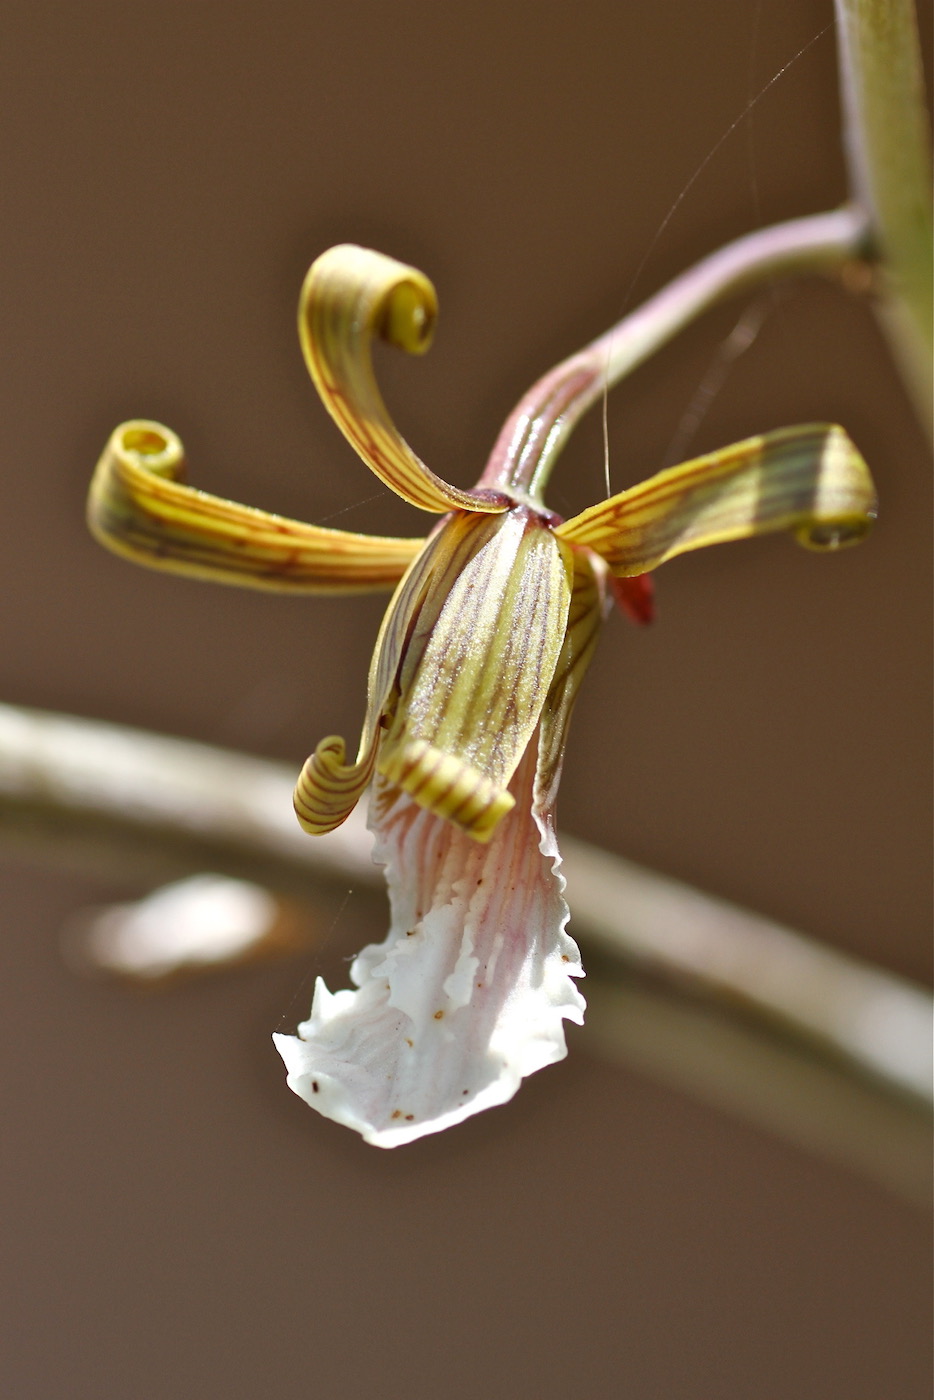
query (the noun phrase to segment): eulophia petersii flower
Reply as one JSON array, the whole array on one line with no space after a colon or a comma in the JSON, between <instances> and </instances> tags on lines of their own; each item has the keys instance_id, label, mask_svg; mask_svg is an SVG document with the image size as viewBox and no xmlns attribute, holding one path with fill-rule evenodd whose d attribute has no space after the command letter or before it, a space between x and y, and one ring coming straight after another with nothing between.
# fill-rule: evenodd
<instances>
[{"instance_id":1,"label":"eulophia petersii flower","mask_svg":"<svg viewBox=\"0 0 934 1400\"><path fill-rule=\"evenodd\" d=\"M384 1147L405 1143L511 1098L523 1077L566 1054L563 1020L583 1021L580 955L569 934L553 821L560 769L573 702L611 598L643 620L650 605L645 573L685 550L784 529L809 546L829 549L861 538L874 514L874 494L867 467L841 428L814 424L764 434L666 471L563 522L544 506L542 492L553 462L580 412L600 394L603 359L599 341L540 380L508 420L476 488L460 491L429 471L395 429L376 386L369 351L375 336L416 354L427 348L436 311L433 288L419 272L368 250L342 245L314 262L302 291L298 327L308 367L327 408L370 469L409 503L441 518L426 539L378 538L307 525L212 497L182 484L183 450L172 431L138 420L116 429L99 464L90 494L89 520L95 535L116 552L163 569L271 590L340 593L395 587L371 663L367 711L357 758L348 762L342 738L325 737L305 764L294 795L299 822L317 836L341 824L369 784L375 860L385 866L391 905L391 931L359 954L349 971L355 989L330 992L319 978L310 1017L291 1035L275 1036L291 1088L318 1110Z\"/></svg>"}]
</instances>

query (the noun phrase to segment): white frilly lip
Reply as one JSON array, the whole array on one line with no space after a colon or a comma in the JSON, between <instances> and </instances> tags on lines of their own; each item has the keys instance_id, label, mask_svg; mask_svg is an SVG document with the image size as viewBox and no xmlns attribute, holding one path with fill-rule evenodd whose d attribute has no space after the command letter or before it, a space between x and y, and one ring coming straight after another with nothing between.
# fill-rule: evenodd
<instances>
[{"instance_id":1,"label":"white frilly lip","mask_svg":"<svg viewBox=\"0 0 934 1400\"><path fill-rule=\"evenodd\" d=\"M371 802L371 825L376 833L375 860L386 866L392 917L388 938L361 951L349 971L357 990L330 991L319 978L309 1019L298 1026L297 1034L272 1037L287 1067L287 1085L320 1113L361 1133L366 1143L391 1148L444 1129L512 1097L525 1076L566 1056L563 1020L583 1022L584 1000L572 979L583 975L578 948L565 931L568 915L558 851L549 814L532 809L537 745L533 740L510 786L517 803L485 846L419 806L399 790L379 780Z\"/></svg>"}]
</instances>

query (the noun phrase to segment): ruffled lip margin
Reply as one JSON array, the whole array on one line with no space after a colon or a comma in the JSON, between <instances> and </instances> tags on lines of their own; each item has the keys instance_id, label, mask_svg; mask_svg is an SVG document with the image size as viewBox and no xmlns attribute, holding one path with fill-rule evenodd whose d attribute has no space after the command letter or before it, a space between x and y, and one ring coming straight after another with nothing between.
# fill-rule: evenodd
<instances>
[{"instance_id":1,"label":"ruffled lip margin","mask_svg":"<svg viewBox=\"0 0 934 1400\"><path fill-rule=\"evenodd\" d=\"M585 1002L573 979L583 975L578 948L565 930L568 917L560 859L549 814L532 809L538 744L532 743L510 785L517 803L486 846L478 843L383 780L378 780L371 807L371 823L377 838L374 859L386 866L393 920L386 940L363 949L350 968L355 988L331 993L319 978L310 1017L292 1034L272 1037L286 1066L288 1086L318 1112L360 1133L368 1144L388 1148L412 1142L512 1098L524 1077L565 1057L564 1019L582 1023Z\"/></svg>"}]
</instances>

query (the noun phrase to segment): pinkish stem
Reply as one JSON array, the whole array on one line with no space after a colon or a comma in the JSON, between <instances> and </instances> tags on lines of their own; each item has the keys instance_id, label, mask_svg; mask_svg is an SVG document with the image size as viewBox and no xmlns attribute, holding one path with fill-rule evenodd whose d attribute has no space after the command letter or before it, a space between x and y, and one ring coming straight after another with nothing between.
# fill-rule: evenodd
<instances>
[{"instance_id":1,"label":"pinkish stem","mask_svg":"<svg viewBox=\"0 0 934 1400\"><path fill-rule=\"evenodd\" d=\"M832 273L862 256L867 229L862 214L847 205L839 210L790 220L744 236L723 247L687 270L603 335L547 373L522 397L503 427L477 486L517 492L538 503L556 460L581 416L609 389L709 306L740 290L773 277L806 272Z\"/></svg>"}]
</instances>

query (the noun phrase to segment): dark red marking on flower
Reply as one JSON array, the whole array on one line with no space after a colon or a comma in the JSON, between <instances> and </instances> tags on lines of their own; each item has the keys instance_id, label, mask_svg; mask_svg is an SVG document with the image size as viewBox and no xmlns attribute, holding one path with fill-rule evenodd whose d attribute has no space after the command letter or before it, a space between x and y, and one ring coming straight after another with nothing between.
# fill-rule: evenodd
<instances>
[{"instance_id":1,"label":"dark red marking on flower","mask_svg":"<svg viewBox=\"0 0 934 1400\"><path fill-rule=\"evenodd\" d=\"M610 590L620 611L637 624L646 625L652 622L655 616L654 599L654 579L648 573L626 577L609 576Z\"/></svg>"},{"instance_id":2,"label":"dark red marking on flower","mask_svg":"<svg viewBox=\"0 0 934 1400\"><path fill-rule=\"evenodd\" d=\"M311 1088L313 1093L319 1093L319 1085L316 1080L312 1082Z\"/></svg>"}]
</instances>

